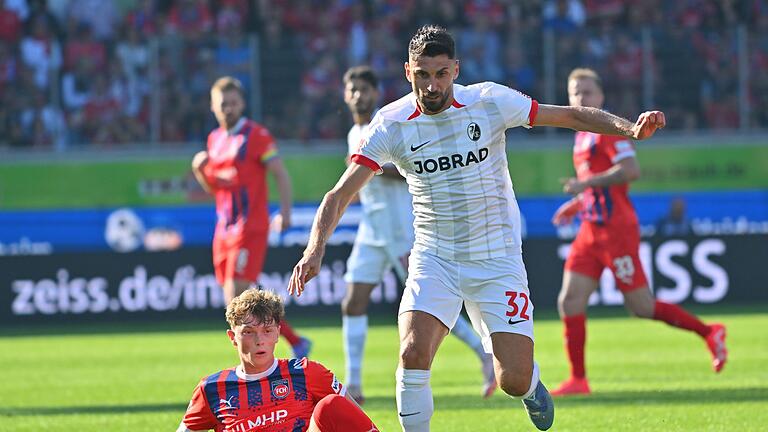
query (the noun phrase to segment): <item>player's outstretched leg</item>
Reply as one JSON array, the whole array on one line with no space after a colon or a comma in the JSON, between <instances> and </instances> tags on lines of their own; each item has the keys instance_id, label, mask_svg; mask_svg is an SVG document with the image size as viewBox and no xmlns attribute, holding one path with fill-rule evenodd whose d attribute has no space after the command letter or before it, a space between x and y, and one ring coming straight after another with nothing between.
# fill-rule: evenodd
<instances>
[{"instance_id":1,"label":"player's outstretched leg","mask_svg":"<svg viewBox=\"0 0 768 432\"><path fill-rule=\"evenodd\" d=\"M499 385L503 391L513 398L521 399L531 421L537 429L544 431L549 429L552 425L554 420L554 402L548 391L541 381L538 365L533 361L533 342L529 337L519 334L497 332L491 335L496 368L496 374Z\"/></svg>"},{"instance_id":2,"label":"player's outstretched leg","mask_svg":"<svg viewBox=\"0 0 768 432\"><path fill-rule=\"evenodd\" d=\"M708 325L679 306L655 300L647 288L625 293L625 299L632 312L640 317L653 319L664 322L671 326L696 333L704 339L712 357L712 365L715 372L719 374L727 361L727 351L725 343L725 326L721 324Z\"/></svg>"},{"instance_id":3,"label":"player's outstretched leg","mask_svg":"<svg viewBox=\"0 0 768 432\"><path fill-rule=\"evenodd\" d=\"M336 394L332 394L322 398L314 408L307 432L378 432L379 430L370 418L357 406L345 397Z\"/></svg>"},{"instance_id":4,"label":"player's outstretched leg","mask_svg":"<svg viewBox=\"0 0 768 432\"><path fill-rule=\"evenodd\" d=\"M484 349L480 338L466 319L460 315L451 331L451 333L457 337L470 347L474 351L481 361L481 368L483 379L482 395L485 399L489 397L495 392L497 385L494 369L492 354L486 353Z\"/></svg>"}]
</instances>

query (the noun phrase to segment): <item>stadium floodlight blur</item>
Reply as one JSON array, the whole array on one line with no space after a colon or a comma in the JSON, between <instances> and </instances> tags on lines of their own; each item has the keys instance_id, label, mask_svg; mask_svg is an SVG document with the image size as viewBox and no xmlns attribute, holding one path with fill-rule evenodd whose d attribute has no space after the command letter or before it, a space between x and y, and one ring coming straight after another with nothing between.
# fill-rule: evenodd
<instances>
[{"instance_id":1,"label":"stadium floodlight blur","mask_svg":"<svg viewBox=\"0 0 768 432\"><path fill-rule=\"evenodd\" d=\"M195 0L115 2L0 1L0 150L112 148L138 143L173 148L184 142L198 146L215 124L206 107L207 90L216 77L226 74L238 76L249 90L250 116L262 122L281 140L333 140L341 142L348 123L339 96L340 75L349 65L371 64L382 74L382 95L386 104L402 93L403 37L423 22L435 22L455 31L462 68L461 82L474 82L479 75L503 83L548 103L565 103L564 75L575 66L588 66L606 76L607 108L621 115L660 105L668 114L670 129L689 131L717 129L746 131L768 128L768 13L764 2L689 2L500 1L423 1L337 2L249 2L242 0Z\"/></svg>"}]
</instances>

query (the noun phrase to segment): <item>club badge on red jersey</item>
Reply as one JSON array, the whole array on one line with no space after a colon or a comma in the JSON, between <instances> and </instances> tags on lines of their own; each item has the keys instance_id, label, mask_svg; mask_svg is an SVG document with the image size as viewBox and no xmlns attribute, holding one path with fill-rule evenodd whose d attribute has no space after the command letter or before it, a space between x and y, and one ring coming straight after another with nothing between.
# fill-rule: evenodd
<instances>
[{"instance_id":1,"label":"club badge on red jersey","mask_svg":"<svg viewBox=\"0 0 768 432\"><path fill-rule=\"evenodd\" d=\"M290 392L290 387L288 379L281 379L277 380L271 382L271 391L273 398L278 399L285 399Z\"/></svg>"}]
</instances>

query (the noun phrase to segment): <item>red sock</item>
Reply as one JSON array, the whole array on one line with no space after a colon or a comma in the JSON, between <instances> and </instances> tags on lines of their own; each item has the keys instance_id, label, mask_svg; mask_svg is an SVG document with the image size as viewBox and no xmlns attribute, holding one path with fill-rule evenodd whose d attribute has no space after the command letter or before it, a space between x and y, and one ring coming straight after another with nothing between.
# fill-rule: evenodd
<instances>
[{"instance_id":1,"label":"red sock","mask_svg":"<svg viewBox=\"0 0 768 432\"><path fill-rule=\"evenodd\" d=\"M698 334L702 337L706 337L709 332L709 327L693 315L687 312L682 308L676 305L657 301L655 303L653 319L662 321L674 327L692 331Z\"/></svg>"},{"instance_id":2,"label":"red sock","mask_svg":"<svg viewBox=\"0 0 768 432\"><path fill-rule=\"evenodd\" d=\"M364 412L345 397L336 394L332 394L322 398L315 407L312 414L312 418L321 432L377 432L379 431L372 421Z\"/></svg>"},{"instance_id":3,"label":"red sock","mask_svg":"<svg viewBox=\"0 0 768 432\"><path fill-rule=\"evenodd\" d=\"M300 337L295 333L293 329L287 321L287 320L283 319L280 324L280 335L284 337L288 341L291 346L295 345L300 342Z\"/></svg>"},{"instance_id":4,"label":"red sock","mask_svg":"<svg viewBox=\"0 0 768 432\"><path fill-rule=\"evenodd\" d=\"M563 318L564 328L564 335L567 354L570 362L571 370L571 376L577 378L585 378L585 354L584 350L586 341L586 316L583 314L572 316L567 316Z\"/></svg>"}]
</instances>

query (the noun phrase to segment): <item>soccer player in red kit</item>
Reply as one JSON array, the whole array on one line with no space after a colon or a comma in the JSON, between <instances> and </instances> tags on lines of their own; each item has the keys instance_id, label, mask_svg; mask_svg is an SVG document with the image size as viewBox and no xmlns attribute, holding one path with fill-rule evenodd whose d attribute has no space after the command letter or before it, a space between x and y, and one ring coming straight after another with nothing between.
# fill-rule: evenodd
<instances>
[{"instance_id":1,"label":"soccer player in red kit","mask_svg":"<svg viewBox=\"0 0 768 432\"><path fill-rule=\"evenodd\" d=\"M195 389L189 405L177 432L212 430L219 432L379 432L372 421L346 393L346 389L329 370L319 363L302 358L275 359L274 351L284 313L282 300L274 293L258 289L249 289L231 302L227 307L226 318L230 328L226 333L239 354L240 364L203 378Z\"/></svg>"},{"instance_id":2,"label":"soccer player in red kit","mask_svg":"<svg viewBox=\"0 0 768 432\"><path fill-rule=\"evenodd\" d=\"M213 260L216 277L224 292L225 302L229 303L252 284L257 282L262 269L267 248L269 226L267 172L275 178L280 197L280 214L271 222L274 228L282 231L290 227L292 201L290 179L282 161L278 156L275 142L268 130L259 124L244 117L245 102L242 84L233 77L222 77L215 82L211 89L211 108L220 126L208 135L207 150L196 153L192 162L193 173L204 190L214 195L216 200L217 221L213 243ZM296 335L287 323L282 322L281 333L292 346L296 357L307 357L311 345L309 341Z\"/></svg>"},{"instance_id":3,"label":"soccer player in red kit","mask_svg":"<svg viewBox=\"0 0 768 432\"><path fill-rule=\"evenodd\" d=\"M572 375L550 394L554 396L591 393L585 371L586 311L590 295L597 289L600 276L606 267L610 268L630 312L637 317L658 320L675 327L694 332L704 338L712 356L712 362L715 372L721 371L727 359L725 343L725 327L721 324L706 324L677 305L656 301L650 290L638 254L640 236L638 219L628 196L629 183L639 178L640 172L633 143L625 137L604 135L587 132L576 132L573 159L577 177L568 179L564 184L564 192L576 196L558 208L552 222L557 225L569 222L578 214L582 221L581 227L571 247L565 266L562 286L558 299L558 310L564 323L566 348ZM593 70L580 68L572 71L568 79L569 105L577 107L602 108L604 97L599 76Z\"/></svg>"}]
</instances>

